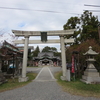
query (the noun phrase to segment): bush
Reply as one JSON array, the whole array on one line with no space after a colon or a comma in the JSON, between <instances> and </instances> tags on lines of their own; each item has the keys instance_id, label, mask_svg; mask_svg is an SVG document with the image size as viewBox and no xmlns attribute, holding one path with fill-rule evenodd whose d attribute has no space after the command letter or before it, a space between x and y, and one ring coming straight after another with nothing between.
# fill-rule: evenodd
<instances>
[{"instance_id":1,"label":"bush","mask_svg":"<svg viewBox=\"0 0 100 100\"><path fill-rule=\"evenodd\" d=\"M87 65L85 59L86 61L86 57L82 54L88 51L89 50L89 46L92 46L92 49L97 52L99 53L95 58L96 60L96 62L94 63L98 71L100 71L100 48L99 44L93 39L89 40L88 40L78 45L74 45L68 48L66 52L66 56L67 62L71 62L71 58L73 50L74 51L78 51L79 53L79 59L77 54L75 55L74 55L76 59L77 63L79 60L79 68L76 69L78 69L78 73L82 74L84 70L84 69Z\"/></svg>"}]
</instances>

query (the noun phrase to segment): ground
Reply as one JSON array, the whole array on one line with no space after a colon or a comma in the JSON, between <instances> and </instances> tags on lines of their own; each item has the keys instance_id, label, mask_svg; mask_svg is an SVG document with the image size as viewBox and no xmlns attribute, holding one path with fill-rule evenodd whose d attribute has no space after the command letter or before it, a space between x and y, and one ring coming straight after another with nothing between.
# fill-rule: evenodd
<instances>
[{"instance_id":1,"label":"ground","mask_svg":"<svg viewBox=\"0 0 100 100\"><path fill-rule=\"evenodd\" d=\"M35 80L34 80L30 83L27 85L23 87L7 91L0 93L0 98L3 100L100 100L100 99L91 97L85 97L72 95L63 91L62 89L57 83L53 75L55 71L56 72L61 70L61 68L59 67L45 67L41 68L27 68L27 72L31 71L37 73L38 73L38 74Z\"/></svg>"}]
</instances>

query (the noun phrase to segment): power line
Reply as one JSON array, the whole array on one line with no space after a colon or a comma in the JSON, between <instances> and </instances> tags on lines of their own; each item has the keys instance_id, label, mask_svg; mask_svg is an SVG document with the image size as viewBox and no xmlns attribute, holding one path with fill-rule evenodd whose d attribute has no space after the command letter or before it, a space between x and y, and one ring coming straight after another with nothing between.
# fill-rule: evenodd
<instances>
[{"instance_id":1,"label":"power line","mask_svg":"<svg viewBox=\"0 0 100 100\"><path fill-rule=\"evenodd\" d=\"M85 11L96 12L100 12L100 10L82 10Z\"/></svg>"},{"instance_id":2,"label":"power line","mask_svg":"<svg viewBox=\"0 0 100 100\"><path fill-rule=\"evenodd\" d=\"M37 10L29 9L17 8L4 7L0 7L0 9L5 9L18 10L23 10L32 11L36 11L45 12L58 13L62 13L64 12L53 11L41 10Z\"/></svg>"},{"instance_id":3,"label":"power line","mask_svg":"<svg viewBox=\"0 0 100 100\"><path fill-rule=\"evenodd\" d=\"M92 5L84 4L84 6L96 7L100 7L99 5ZM85 11L96 12L100 12L100 10L82 10Z\"/></svg>"},{"instance_id":4,"label":"power line","mask_svg":"<svg viewBox=\"0 0 100 100\"><path fill-rule=\"evenodd\" d=\"M92 5L84 4L84 6L96 7L100 7L99 5Z\"/></svg>"},{"instance_id":5,"label":"power line","mask_svg":"<svg viewBox=\"0 0 100 100\"><path fill-rule=\"evenodd\" d=\"M72 14L79 15L81 14L73 13L68 13L56 11L43 10L39 10L29 9L17 8L5 7L0 7L0 9L4 9L13 10L20 10L33 11L43 12L56 13L68 14Z\"/></svg>"}]
</instances>

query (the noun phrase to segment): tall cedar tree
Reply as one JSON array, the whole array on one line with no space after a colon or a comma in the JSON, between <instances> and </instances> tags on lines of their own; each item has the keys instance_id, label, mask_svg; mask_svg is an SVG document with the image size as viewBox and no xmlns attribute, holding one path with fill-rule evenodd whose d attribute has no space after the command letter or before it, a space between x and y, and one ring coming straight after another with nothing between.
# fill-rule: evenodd
<instances>
[{"instance_id":1,"label":"tall cedar tree","mask_svg":"<svg viewBox=\"0 0 100 100\"><path fill-rule=\"evenodd\" d=\"M98 31L98 27L100 24L100 22L99 22L97 17L93 16L91 12L87 11L86 11L84 12L83 13L80 18L76 17L72 17L69 19L68 19L67 23L63 26L64 30L71 29L77 28L76 29L76 30L73 35L67 36L67 38L74 38L75 40L75 44L78 44L85 41L89 39L95 39L97 42L99 38Z\"/></svg>"},{"instance_id":2,"label":"tall cedar tree","mask_svg":"<svg viewBox=\"0 0 100 100\"><path fill-rule=\"evenodd\" d=\"M40 52L40 50L38 46L36 48L32 53L33 53L33 57L37 57L39 52Z\"/></svg>"}]
</instances>

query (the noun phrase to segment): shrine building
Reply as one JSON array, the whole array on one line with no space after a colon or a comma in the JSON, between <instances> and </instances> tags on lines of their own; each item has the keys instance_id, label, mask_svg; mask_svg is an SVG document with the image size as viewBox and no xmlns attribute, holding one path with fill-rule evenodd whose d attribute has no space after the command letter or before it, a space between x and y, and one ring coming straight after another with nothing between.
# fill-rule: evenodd
<instances>
[{"instance_id":1,"label":"shrine building","mask_svg":"<svg viewBox=\"0 0 100 100\"><path fill-rule=\"evenodd\" d=\"M61 60L59 56L54 56L54 53L52 52L42 52L40 53L39 53L37 57L33 57L33 62L34 66L45 66L43 65L56 66L54 67L58 66L61 66Z\"/></svg>"}]
</instances>

